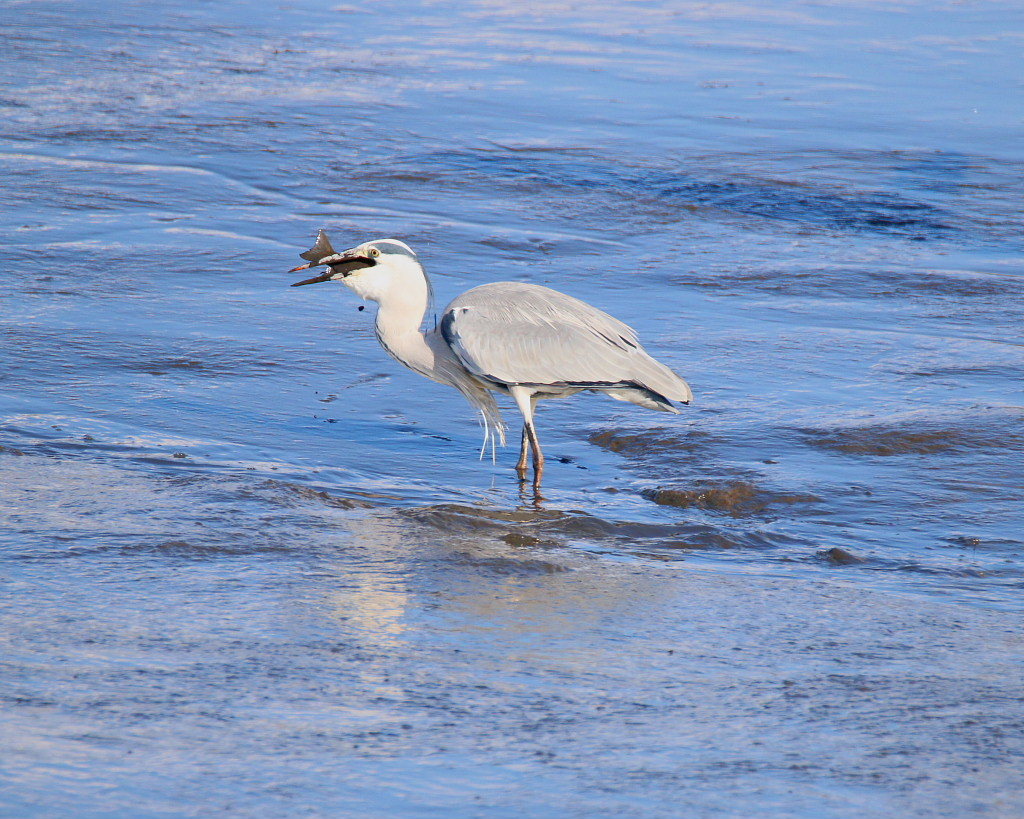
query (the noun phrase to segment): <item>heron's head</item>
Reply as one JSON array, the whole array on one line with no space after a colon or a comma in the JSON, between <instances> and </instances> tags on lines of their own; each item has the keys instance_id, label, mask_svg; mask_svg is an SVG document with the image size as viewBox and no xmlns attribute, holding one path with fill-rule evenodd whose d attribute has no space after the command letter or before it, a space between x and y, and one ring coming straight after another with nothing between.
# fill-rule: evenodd
<instances>
[{"instance_id":1,"label":"heron's head","mask_svg":"<svg viewBox=\"0 0 1024 819\"><path fill-rule=\"evenodd\" d=\"M291 273L324 265L327 269L322 274L295 283L291 286L298 286L336 280L342 281L362 298L378 301L390 295L426 287L429 291L429 285L416 255L405 243L395 239L381 239L369 241L342 252L335 252L325 233L321 229L316 244L308 251L300 255L310 263L294 268Z\"/></svg>"}]
</instances>

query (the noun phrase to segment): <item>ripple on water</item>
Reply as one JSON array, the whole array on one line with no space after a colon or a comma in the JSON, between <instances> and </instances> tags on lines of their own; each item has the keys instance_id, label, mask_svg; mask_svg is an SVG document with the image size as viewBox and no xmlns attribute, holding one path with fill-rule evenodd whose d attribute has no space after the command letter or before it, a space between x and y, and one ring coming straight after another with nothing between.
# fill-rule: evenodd
<instances>
[{"instance_id":1,"label":"ripple on water","mask_svg":"<svg viewBox=\"0 0 1024 819\"><path fill-rule=\"evenodd\" d=\"M588 148L520 149L499 146L485 149L431 152L393 160L387 174L397 182L429 183L433 187L464 187L467 179L482 185L511 187L520 198L531 195L574 201L579 209L615 209L617 218L680 219L680 212L700 212L704 218L745 218L770 221L778 226L846 233L874 234L918 241L948 239L997 242L1018 238L1013 227L1013 214L969 213L957 199L946 203L941 195L950 191L904 189L897 192L872 182L871 176L883 177L907 157L896 159L888 152L862 152L854 160L866 177L862 184L809 172L798 178L773 172L760 155L693 156L670 166L652 167L649 159L635 162ZM984 185L988 174L1002 172L1004 164L991 157L962 157L963 165L975 175L959 183L953 194L973 184ZM853 157L823 154L818 158L821 169L836 161L851 161ZM921 165L927 165L934 157L920 155ZM374 166L373 177L379 181L382 171Z\"/></svg>"},{"instance_id":2,"label":"ripple on water","mask_svg":"<svg viewBox=\"0 0 1024 819\"><path fill-rule=\"evenodd\" d=\"M329 508L349 510L377 508L385 504L387 497L364 492L356 494L343 495L334 490L330 492L303 484L280 480L270 479L262 482L259 488L287 501L287 505L293 505L291 498L303 503L311 502Z\"/></svg>"},{"instance_id":3,"label":"ripple on water","mask_svg":"<svg viewBox=\"0 0 1024 819\"><path fill-rule=\"evenodd\" d=\"M183 378L257 377L271 375L281 364L270 355L260 355L241 343L215 339L166 338L95 331L77 328L43 329L21 327L0 329L0 341L17 354L4 361L1 373L8 378L27 377L31 371L41 368L51 371L79 372L85 367L111 371L120 370L160 376L177 376Z\"/></svg>"},{"instance_id":4,"label":"ripple on water","mask_svg":"<svg viewBox=\"0 0 1024 819\"><path fill-rule=\"evenodd\" d=\"M945 305L954 300L972 300L983 302L1000 299L1017 299L1024 296L1024 280L966 270L921 269L918 265L907 270L890 264L877 267L852 266L830 263L812 268L788 266L782 267L759 265L752 267L739 266L728 269L695 269L670 273L671 282L682 287L693 287L716 292L754 292L785 296L820 297L826 284L829 297L856 300L893 299L930 297L940 299Z\"/></svg>"},{"instance_id":5,"label":"ripple on water","mask_svg":"<svg viewBox=\"0 0 1024 819\"><path fill-rule=\"evenodd\" d=\"M886 457L904 455L934 455L952 453L965 453L982 449L1020 448L1024 443L1024 430L1019 419L1002 417L997 419L977 419L974 423L948 424L938 420L909 421L892 424L877 424L828 428L802 428L795 430L805 442L817 448L849 455L862 455Z\"/></svg>"},{"instance_id":6,"label":"ripple on water","mask_svg":"<svg viewBox=\"0 0 1024 819\"><path fill-rule=\"evenodd\" d=\"M662 522L609 519L579 511L566 511L542 508L499 509L490 507L453 504L440 504L414 509L399 510L401 514L419 524L442 530L451 535L495 538L511 545L523 545L543 548L581 544L595 545L631 553L638 549L646 551L657 549L688 550L732 550L771 549L795 544L794 539L783 534L754 527L723 527L701 520L681 520Z\"/></svg>"}]
</instances>

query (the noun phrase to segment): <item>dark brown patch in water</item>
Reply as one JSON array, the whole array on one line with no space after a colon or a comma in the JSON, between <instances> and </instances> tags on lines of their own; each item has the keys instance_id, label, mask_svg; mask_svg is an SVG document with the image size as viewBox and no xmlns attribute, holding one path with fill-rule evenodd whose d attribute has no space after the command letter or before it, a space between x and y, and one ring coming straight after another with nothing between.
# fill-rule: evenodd
<instances>
[{"instance_id":1,"label":"dark brown patch in water","mask_svg":"<svg viewBox=\"0 0 1024 819\"><path fill-rule=\"evenodd\" d=\"M889 456L908 454L934 454L974 448L1007 444L1011 441L1000 441L1001 435L987 436L982 433L955 427L941 428L894 427L877 425L826 430L798 430L809 444L815 447L848 454L862 455Z\"/></svg>"},{"instance_id":2,"label":"dark brown patch in water","mask_svg":"<svg viewBox=\"0 0 1024 819\"><path fill-rule=\"evenodd\" d=\"M777 505L787 505L819 502L819 498L809 494L787 493L777 493L762 489L747 481L734 481L722 483L698 482L693 486L685 488L662 487L641 491L644 497L660 505L684 508L696 508L725 513L737 517L760 514Z\"/></svg>"},{"instance_id":3,"label":"dark brown patch in water","mask_svg":"<svg viewBox=\"0 0 1024 819\"><path fill-rule=\"evenodd\" d=\"M669 453L693 453L705 447L715 439L710 434L700 431L691 431L684 434L666 430L654 430L639 432L612 429L593 434L588 438L589 442L609 451L633 457L644 456L660 456Z\"/></svg>"},{"instance_id":4,"label":"dark brown patch in water","mask_svg":"<svg viewBox=\"0 0 1024 819\"><path fill-rule=\"evenodd\" d=\"M530 547L542 545L543 541L539 538L533 536L515 532L509 532L501 537L501 540L511 546L518 547Z\"/></svg>"},{"instance_id":5,"label":"dark brown patch in water","mask_svg":"<svg viewBox=\"0 0 1024 819\"><path fill-rule=\"evenodd\" d=\"M816 555L819 559L832 565L839 566L857 565L867 562L865 558L862 558L846 550L839 547L833 547L817 552Z\"/></svg>"}]
</instances>

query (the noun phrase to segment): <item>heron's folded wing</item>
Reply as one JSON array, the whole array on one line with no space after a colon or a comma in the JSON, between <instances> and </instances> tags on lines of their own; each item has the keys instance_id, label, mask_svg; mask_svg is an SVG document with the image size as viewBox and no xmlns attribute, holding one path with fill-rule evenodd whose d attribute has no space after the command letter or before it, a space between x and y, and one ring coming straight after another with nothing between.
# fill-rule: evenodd
<instances>
[{"instance_id":1,"label":"heron's folded wing","mask_svg":"<svg viewBox=\"0 0 1024 819\"><path fill-rule=\"evenodd\" d=\"M571 297L543 287L513 283L501 283L472 289L449 305L441 320L442 335L469 371L490 380L507 384L541 384L600 385L642 380L647 362L655 364L640 346L634 331L626 325L594 307Z\"/></svg>"}]
</instances>

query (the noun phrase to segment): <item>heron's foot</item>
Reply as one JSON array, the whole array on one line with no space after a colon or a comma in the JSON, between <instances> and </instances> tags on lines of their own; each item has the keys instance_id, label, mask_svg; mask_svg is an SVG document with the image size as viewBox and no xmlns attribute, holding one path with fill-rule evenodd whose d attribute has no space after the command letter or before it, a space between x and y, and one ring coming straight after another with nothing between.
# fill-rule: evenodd
<instances>
[{"instance_id":1,"label":"heron's foot","mask_svg":"<svg viewBox=\"0 0 1024 819\"><path fill-rule=\"evenodd\" d=\"M544 469L544 463L542 459L539 463L534 459L533 468L533 476L532 485L535 490L540 487ZM529 474L529 468L525 461L518 462L515 468L520 484L524 486L527 482Z\"/></svg>"},{"instance_id":2,"label":"heron's foot","mask_svg":"<svg viewBox=\"0 0 1024 819\"><path fill-rule=\"evenodd\" d=\"M541 486L541 479L544 475L544 458L539 461L534 458L534 486ZM526 477L529 473L529 467L527 467L525 461L520 461L515 467L515 471L519 478L520 483L526 483Z\"/></svg>"},{"instance_id":3,"label":"heron's foot","mask_svg":"<svg viewBox=\"0 0 1024 819\"><path fill-rule=\"evenodd\" d=\"M542 456L539 460L535 458L533 465L533 485L535 489L540 487L544 471L544 460Z\"/></svg>"},{"instance_id":4,"label":"heron's foot","mask_svg":"<svg viewBox=\"0 0 1024 819\"><path fill-rule=\"evenodd\" d=\"M524 450L521 454L519 459L515 466L515 469L521 480L525 480L528 468L527 452Z\"/></svg>"}]
</instances>

